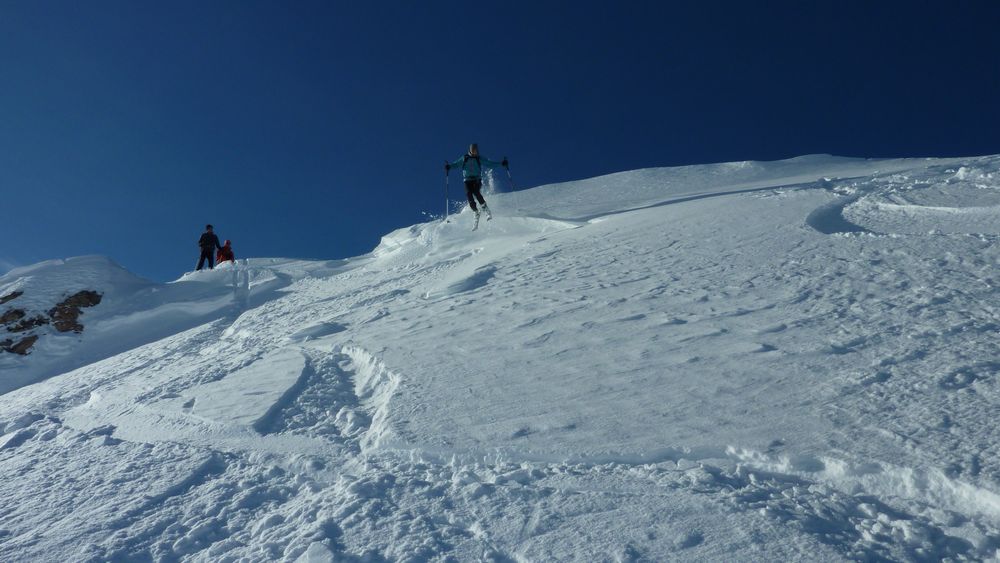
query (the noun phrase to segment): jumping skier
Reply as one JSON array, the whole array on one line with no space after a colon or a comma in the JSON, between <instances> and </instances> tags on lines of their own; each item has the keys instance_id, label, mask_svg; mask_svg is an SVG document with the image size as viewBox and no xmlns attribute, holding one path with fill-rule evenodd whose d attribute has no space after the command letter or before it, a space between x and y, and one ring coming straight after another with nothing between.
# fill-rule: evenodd
<instances>
[{"instance_id":1,"label":"jumping skier","mask_svg":"<svg viewBox=\"0 0 1000 563\"><path fill-rule=\"evenodd\" d=\"M201 252L199 261L196 270L199 271L202 269L205 262L207 260L209 269L214 269L214 253L216 249L222 250L218 237L214 234L212 225L208 224L205 231L201 236L198 242Z\"/></svg>"},{"instance_id":2,"label":"jumping skier","mask_svg":"<svg viewBox=\"0 0 1000 563\"><path fill-rule=\"evenodd\" d=\"M481 193L482 183L481 175L483 165L493 168L497 166L508 167L506 156L502 162L493 161L479 154L477 143L472 143L467 154L450 163L446 161L445 168L447 174L452 167L461 167L469 205L475 214L475 224L477 228L481 212L477 206L477 201L485 212L488 220L492 219L492 215Z\"/></svg>"}]
</instances>

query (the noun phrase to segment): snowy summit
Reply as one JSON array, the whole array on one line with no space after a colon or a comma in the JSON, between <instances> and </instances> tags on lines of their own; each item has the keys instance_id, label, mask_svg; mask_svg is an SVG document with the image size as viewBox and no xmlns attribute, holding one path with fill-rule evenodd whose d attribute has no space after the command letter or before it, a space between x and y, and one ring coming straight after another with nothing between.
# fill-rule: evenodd
<instances>
[{"instance_id":1,"label":"snowy summit","mask_svg":"<svg viewBox=\"0 0 1000 563\"><path fill-rule=\"evenodd\" d=\"M1000 158L870 160L808 156L777 162L747 162L642 170L488 196L493 216L474 232L472 211L388 233L372 253L343 261L249 258L163 284L140 279L105 257L79 257L20 268L0 278L0 476L0 561L691 561L996 560L1000 555L1000 357L996 267L1000 234Z\"/></svg>"}]
</instances>

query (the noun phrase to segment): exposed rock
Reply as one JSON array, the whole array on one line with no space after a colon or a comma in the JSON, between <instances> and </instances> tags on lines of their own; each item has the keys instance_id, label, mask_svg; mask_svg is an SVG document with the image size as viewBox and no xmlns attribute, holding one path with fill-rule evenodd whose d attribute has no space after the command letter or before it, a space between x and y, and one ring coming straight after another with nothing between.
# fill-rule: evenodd
<instances>
[{"instance_id":1,"label":"exposed rock","mask_svg":"<svg viewBox=\"0 0 1000 563\"><path fill-rule=\"evenodd\" d=\"M29 350L35 343L38 339L38 335L32 335L34 336L29 336L23 339L12 347L11 350L14 353L22 355L27 355Z\"/></svg>"},{"instance_id":2,"label":"exposed rock","mask_svg":"<svg viewBox=\"0 0 1000 563\"><path fill-rule=\"evenodd\" d=\"M53 314L53 326L60 332L66 332L73 331L79 333L83 331L83 325L77 321L80 311L74 308L66 312L59 313L59 317Z\"/></svg>"},{"instance_id":3,"label":"exposed rock","mask_svg":"<svg viewBox=\"0 0 1000 563\"><path fill-rule=\"evenodd\" d=\"M45 325L49 323L49 320L43 316L39 316L32 318L25 318L13 326L8 326L8 332L23 332L39 326Z\"/></svg>"},{"instance_id":4,"label":"exposed rock","mask_svg":"<svg viewBox=\"0 0 1000 563\"><path fill-rule=\"evenodd\" d=\"M94 306L100 303L103 296L95 291L83 290L68 297L48 311L48 317L42 315L28 316L28 312L22 309L11 309L0 315L0 326L5 327L8 333L22 333L52 323L58 332L82 332L84 327L78 320L82 313L80 309ZM36 334L29 334L17 341L9 338L0 341L0 351L10 352L26 356L40 337ZM0 298L0 304L8 302L20 296L24 292L14 292Z\"/></svg>"},{"instance_id":5,"label":"exposed rock","mask_svg":"<svg viewBox=\"0 0 1000 563\"><path fill-rule=\"evenodd\" d=\"M0 318L0 324L8 325L17 321L25 317L26 314L25 311L17 309L12 309L5 312Z\"/></svg>"},{"instance_id":6,"label":"exposed rock","mask_svg":"<svg viewBox=\"0 0 1000 563\"><path fill-rule=\"evenodd\" d=\"M22 355L27 355L29 351L38 339L38 336L33 335L24 338L15 344L9 339L0 341L0 346L4 351Z\"/></svg>"},{"instance_id":7,"label":"exposed rock","mask_svg":"<svg viewBox=\"0 0 1000 563\"><path fill-rule=\"evenodd\" d=\"M95 291L83 290L65 299L48 312L57 331L62 332L66 332L73 331L78 333L83 331L83 325L77 321L82 312L79 309L97 305L101 302L102 296Z\"/></svg>"},{"instance_id":8,"label":"exposed rock","mask_svg":"<svg viewBox=\"0 0 1000 563\"><path fill-rule=\"evenodd\" d=\"M69 297L57 306L72 306L84 308L98 305L102 299L102 295L95 291L83 290Z\"/></svg>"}]
</instances>

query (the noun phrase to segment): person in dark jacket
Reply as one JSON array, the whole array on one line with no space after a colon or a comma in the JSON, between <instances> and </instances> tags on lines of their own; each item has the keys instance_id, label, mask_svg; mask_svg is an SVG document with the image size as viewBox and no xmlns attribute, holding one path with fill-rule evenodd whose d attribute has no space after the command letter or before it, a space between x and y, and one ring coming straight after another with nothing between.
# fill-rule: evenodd
<instances>
[{"instance_id":1,"label":"person in dark jacket","mask_svg":"<svg viewBox=\"0 0 1000 563\"><path fill-rule=\"evenodd\" d=\"M214 234L212 225L208 224L205 231L201 236L198 242L201 252L199 261L196 270L200 271L207 259L209 269L214 269L214 253L216 249L222 249L218 237Z\"/></svg>"},{"instance_id":2,"label":"person in dark jacket","mask_svg":"<svg viewBox=\"0 0 1000 563\"><path fill-rule=\"evenodd\" d=\"M232 249L230 240L226 240L224 243L222 248L217 251L216 258L216 263L219 264L226 261L235 261L234 253Z\"/></svg>"}]
</instances>

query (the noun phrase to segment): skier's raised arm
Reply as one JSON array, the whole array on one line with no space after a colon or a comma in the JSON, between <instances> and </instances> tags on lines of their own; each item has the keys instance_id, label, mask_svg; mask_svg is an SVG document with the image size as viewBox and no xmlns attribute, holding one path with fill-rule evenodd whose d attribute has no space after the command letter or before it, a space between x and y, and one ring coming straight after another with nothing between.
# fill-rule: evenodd
<instances>
[{"instance_id":1,"label":"skier's raised arm","mask_svg":"<svg viewBox=\"0 0 1000 563\"><path fill-rule=\"evenodd\" d=\"M506 166L506 159L503 161L495 161L488 158L484 156L480 155L480 161L485 165L494 168L500 166Z\"/></svg>"}]
</instances>

